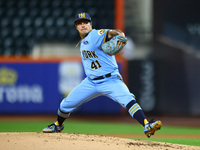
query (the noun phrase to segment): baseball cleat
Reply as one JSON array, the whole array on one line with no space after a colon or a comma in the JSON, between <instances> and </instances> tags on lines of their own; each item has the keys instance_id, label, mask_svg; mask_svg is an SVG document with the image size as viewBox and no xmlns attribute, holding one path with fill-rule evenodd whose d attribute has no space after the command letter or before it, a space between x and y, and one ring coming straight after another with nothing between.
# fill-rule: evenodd
<instances>
[{"instance_id":1,"label":"baseball cleat","mask_svg":"<svg viewBox=\"0 0 200 150\"><path fill-rule=\"evenodd\" d=\"M144 132L147 137L150 138L151 135L154 135L155 131L160 130L161 126L162 126L162 122L160 121L159 120L154 122L154 118L152 119L151 119L149 123L147 123L144 127Z\"/></svg>"},{"instance_id":2,"label":"baseball cleat","mask_svg":"<svg viewBox=\"0 0 200 150\"><path fill-rule=\"evenodd\" d=\"M61 126L60 127L56 121L54 124L53 122L50 126L49 124L48 127L43 129L42 132L44 133L48 133L61 132L64 128L64 124Z\"/></svg>"}]
</instances>

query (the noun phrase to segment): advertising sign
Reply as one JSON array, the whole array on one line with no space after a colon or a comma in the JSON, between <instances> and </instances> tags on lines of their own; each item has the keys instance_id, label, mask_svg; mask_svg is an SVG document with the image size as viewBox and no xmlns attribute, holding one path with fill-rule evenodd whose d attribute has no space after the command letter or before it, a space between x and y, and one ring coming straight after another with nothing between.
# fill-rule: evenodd
<instances>
[{"instance_id":1,"label":"advertising sign","mask_svg":"<svg viewBox=\"0 0 200 150\"><path fill-rule=\"evenodd\" d=\"M0 113L18 113L22 112L27 113L35 113L52 112L56 112L56 108L59 104L59 94L57 86L58 74L57 69L59 64L29 64L19 63L15 64L9 63L11 64L0 64Z\"/></svg>"},{"instance_id":2,"label":"advertising sign","mask_svg":"<svg viewBox=\"0 0 200 150\"><path fill-rule=\"evenodd\" d=\"M74 60L72 59L64 61L62 60L50 61L52 60L44 61L31 61L27 60L15 61L17 60L12 61L6 60L6 62L0 59L0 114L56 114L62 99L66 97L74 87L78 85L85 77L82 64L78 59ZM121 106L113 101L107 97L102 96L88 102L82 105L74 111L74 113L97 114L107 114L105 113L117 114L121 113ZM119 64L120 69L122 69L122 64Z\"/></svg>"}]
</instances>

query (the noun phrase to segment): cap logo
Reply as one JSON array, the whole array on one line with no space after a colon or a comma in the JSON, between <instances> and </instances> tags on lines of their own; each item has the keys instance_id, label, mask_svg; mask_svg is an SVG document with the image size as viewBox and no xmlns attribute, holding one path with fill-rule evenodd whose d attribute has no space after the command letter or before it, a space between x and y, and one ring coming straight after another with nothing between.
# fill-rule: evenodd
<instances>
[{"instance_id":1,"label":"cap logo","mask_svg":"<svg viewBox=\"0 0 200 150\"><path fill-rule=\"evenodd\" d=\"M78 18L85 18L85 13L81 13L77 15L80 17Z\"/></svg>"},{"instance_id":2,"label":"cap logo","mask_svg":"<svg viewBox=\"0 0 200 150\"><path fill-rule=\"evenodd\" d=\"M88 20L91 22L91 18L88 13L82 12L78 13L75 17L75 22L74 20L75 25L76 23L79 19L83 19Z\"/></svg>"}]
</instances>

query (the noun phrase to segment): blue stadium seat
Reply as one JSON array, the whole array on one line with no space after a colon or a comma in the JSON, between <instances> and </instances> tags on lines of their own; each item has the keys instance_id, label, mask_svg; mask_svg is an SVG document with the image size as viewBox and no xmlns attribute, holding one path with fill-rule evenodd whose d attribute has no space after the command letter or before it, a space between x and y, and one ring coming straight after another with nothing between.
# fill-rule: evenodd
<instances>
[{"instance_id":1,"label":"blue stadium seat","mask_svg":"<svg viewBox=\"0 0 200 150\"><path fill-rule=\"evenodd\" d=\"M35 17L39 15L40 13L40 12L39 8L32 8L29 13L30 15L30 17Z\"/></svg>"},{"instance_id":2,"label":"blue stadium seat","mask_svg":"<svg viewBox=\"0 0 200 150\"><path fill-rule=\"evenodd\" d=\"M53 10L52 13L52 17L56 18L57 17L58 17L62 15L62 10L59 8L57 8Z\"/></svg>"},{"instance_id":3,"label":"blue stadium seat","mask_svg":"<svg viewBox=\"0 0 200 150\"><path fill-rule=\"evenodd\" d=\"M13 8L15 5L16 7L17 1L9 0L7 1L3 1L5 2L5 6L7 6L9 8Z\"/></svg>"},{"instance_id":4,"label":"blue stadium seat","mask_svg":"<svg viewBox=\"0 0 200 150\"><path fill-rule=\"evenodd\" d=\"M13 42L12 38L8 37L4 39L4 47L11 47L13 43Z\"/></svg>"},{"instance_id":5,"label":"blue stadium seat","mask_svg":"<svg viewBox=\"0 0 200 150\"><path fill-rule=\"evenodd\" d=\"M3 29L0 36L1 36L2 40L3 39L7 37L10 36L11 32L10 28L8 27L7 27L3 28ZM0 41L2 41L1 39Z\"/></svg>"},{"instance_id":6,"label":"blue stadium seat","mask_svg":"<svg viewBox=\"0 0 200 150\"><path fill-rule=\"evenodd\" d=\"M62 1L60 0L54 0L56 1L52 1L51 6L55 8L57 7L57 8L61 6L62 5Z\"/></svg>"},{"instance_id":7,"label":"blue stadium seat","mask_svg":"<svg viewBox=\"0 0 200 150\"><path fill-rule=\"evenodd\" d=\"M67 32L69 32L68 28L64 27L59 27L57 30L58 34L58 38L67 40L64 38L67 38L67 36L69 33Z\"/></svg>"},{"instance_id":8,"label":"blue stadium seat","mask_svg":"<svg viewBox=\"0 0 200 150\"><path fill-rule=\"evenodd\" d=\"M38 8L39 6L39 2L41 1L37 0L29 0L29 3L28 4L29 8Z\"/></svg>"},{"instance_id":9,"label":"blue stadium seat","mask_svg":"<svg viewBox=\"0 0 200 150\"><path fill-rule=\"evenodd\" d=\"M25 17L23 20L23 27L25 28L30 27L33 23L33 19L32 21L31 17Z\"/></svg>"},{"instance_id":10,"label":"blue stadium seat","mask_svg":"<svg viewBox=\"0 0 200 150\"><path fill-rule=\"evenodd\" d=\"M42 17L38 17L33 20L34 21L34 25L37 29L38 28L44 25L44 19Z\"/></svg>"},{"instance_id":11,"label":"blue stadium seat","mask_svg":"<svg viewBox=\"0 0 200 150\"><path fill-rule=\"evenodd\" d=\"M37 28L35 32L35 38L38 39L42 39L43 36L44 38L45 32L45 31L43 27L39 27L41 28Z\"/></svg>"},{"instance_id":12,"label":"blue stadium seat","mask_svg":"<svg viewBox=\"0 0 200 150\"><path fill-rule=\"evenodd\" d=\"M1 17L1 27L8 27L9 26L11 22L10 18L3 17L2 19Z\"/></svg>"},{"instance_id":13,"label":"blue stadium seat","mask_svg":"<svg viewBox=\"0 0 200 150\"><path fill-rule=\"evenodd\" d=\"M33 29L34 28L28 27L27 27L24 29L23 36L26 40L27 39L29 38L34 34Z\"/></svg>"},{"instance_id":14,"label":"blue stadium seat","mask_svg":"<svg viewBox=\"0 0 200 150\"><path fill-rule=\"evenodd\" d=\"M10 18L11 17L15 16L17 13L17 9L15 8L13 8L6 11L6 16Z\"/></svg>"},{"instance_id":15,"label":"blue stadium seat","mask_svg":"<svg viewBox=\"0 0 200 150\"><path fill-rule=\"evenodd\" d=\"M40 16L44 18L42 19L44 19L50 15L50 11L52 11L48 8L43 8L41 11L41 12Z\"/></svg>"},{"instance_id":16,"label":"blue stadium seat","mask_svg":"<svg viewBox=\"0 0 200 150\"><path fill-rule=\"evenodd\" d=\"M26 8L26 6L27 6L29 1L23 0L18 1L16 2L16 6L15 7L17 6L20 10L22 8Z\"/></svg>"},{"instance_id":17,"label":"blue stadium seat","mask_svg":"<svg viewBox=\"0 0 200 150\"><path fill-rule=\"evenodd\" d=\"M73 2L73 1L68 0L64 0L62 3L63 8L67 9L71 8L71 6Z\"/></svg>"},{"instance_id":18,"label":"blue stadium seat","mask_svg":"<svg viewBox=\"0 0 200 150\"><path fill-rule=\"evenodd\" d=\"M12 33L12 38L15 39L20 37L21 35L22 37L22 28L18 27L14 29Z\"/></svg>"},{"instance_id":19,"label":"blue stadium seat","mask_svg":"<svg viewBox=\"0 0 200 150\"><path fill-rule=\"evenodd\" d=\"M45 24L45 25L47 28L53 26L54 22L54 21L52 17L48 17L47 19L46 17Z\"/></svg>"},{"instance_id":20,"label":"blue stadium seat","mask_svg":"<svg viewBox=\"0 0 200 150\"><path fill-rule=\"evenodd\" d=\"M59 27L66 26L66 21L64 17L58 17L60 18L56 18L56 26Z\"/></svg>"},{"instance_id":21,"label":"blue stadium seat","mask_svg":"<svg viewBox=\"0 0 200 150\"><path fill-rule=\"evenodd\" d=\"M18 16L20 17L24 17L29 14L28 13L29 10L28 9L24 7L25 8L20 8L18 12Z\"/></svg>"},{"instance_id":22,"label":"blue stadium seat","mask_svg":"<svg viewBox=\"0 0 200 150\"><path fill-rule=\"evenodd\" d=\"M69 17L75 15L73 13L73 9L71 8L69 8L64 10L63 9L63 13L64 17Z\"/></svg>"},{"instance_id":23,"label":"blue stadium seat","mask_svg":"<svg viewBox=\"0 0 200 150\"><path fill-rule=\"evenodd\" d=\"M44 9L48 8L50 4L49 5L49 1L45 0L41 0L43 1L40 1L40 5L39 6L41 10Z\"/></svg>"},{"instance_id":24,"label":"blue stadium seat","mask_svg":"<svg viewBox=\"0 0 200 150\"><path fill-rule=\"evenodd\" d=\"M15 17L12 21L12 25L14 28L20 26L21 26L22 22L22 19L18 17Z\"/></svg>"}]
</instances>

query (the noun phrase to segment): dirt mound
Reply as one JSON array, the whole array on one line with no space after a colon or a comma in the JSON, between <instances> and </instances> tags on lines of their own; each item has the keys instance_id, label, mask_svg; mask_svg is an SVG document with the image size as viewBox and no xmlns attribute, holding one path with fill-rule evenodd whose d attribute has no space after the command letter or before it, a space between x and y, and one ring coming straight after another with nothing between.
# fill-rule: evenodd
<instances>
[{"instance_id":1,"label":"dirt mound","mask_svg":"<svg viewBox=\"0 0 200 150\"><path fill-rule=\"evenodd\" d=\"M184 150L195 150L199 149L200 150L200 147L189 146L183 145L164 143L155 142L147 141L135 140L120 138L112 137L97 135L75 134L63 133L39 133L31 132L27 133L21 132L20 133L16 132L11 132L7 133L3 132L4 133L0 133L0 139L1 143L0 145L0 149L4 149L13 150L11 149L20 150L54 150L67 150L65 149L72 150L124 150L128 149L135 150L153 150L157 149L170 150L175 150L179 149Z\"/></svg>"}]
</instances>

